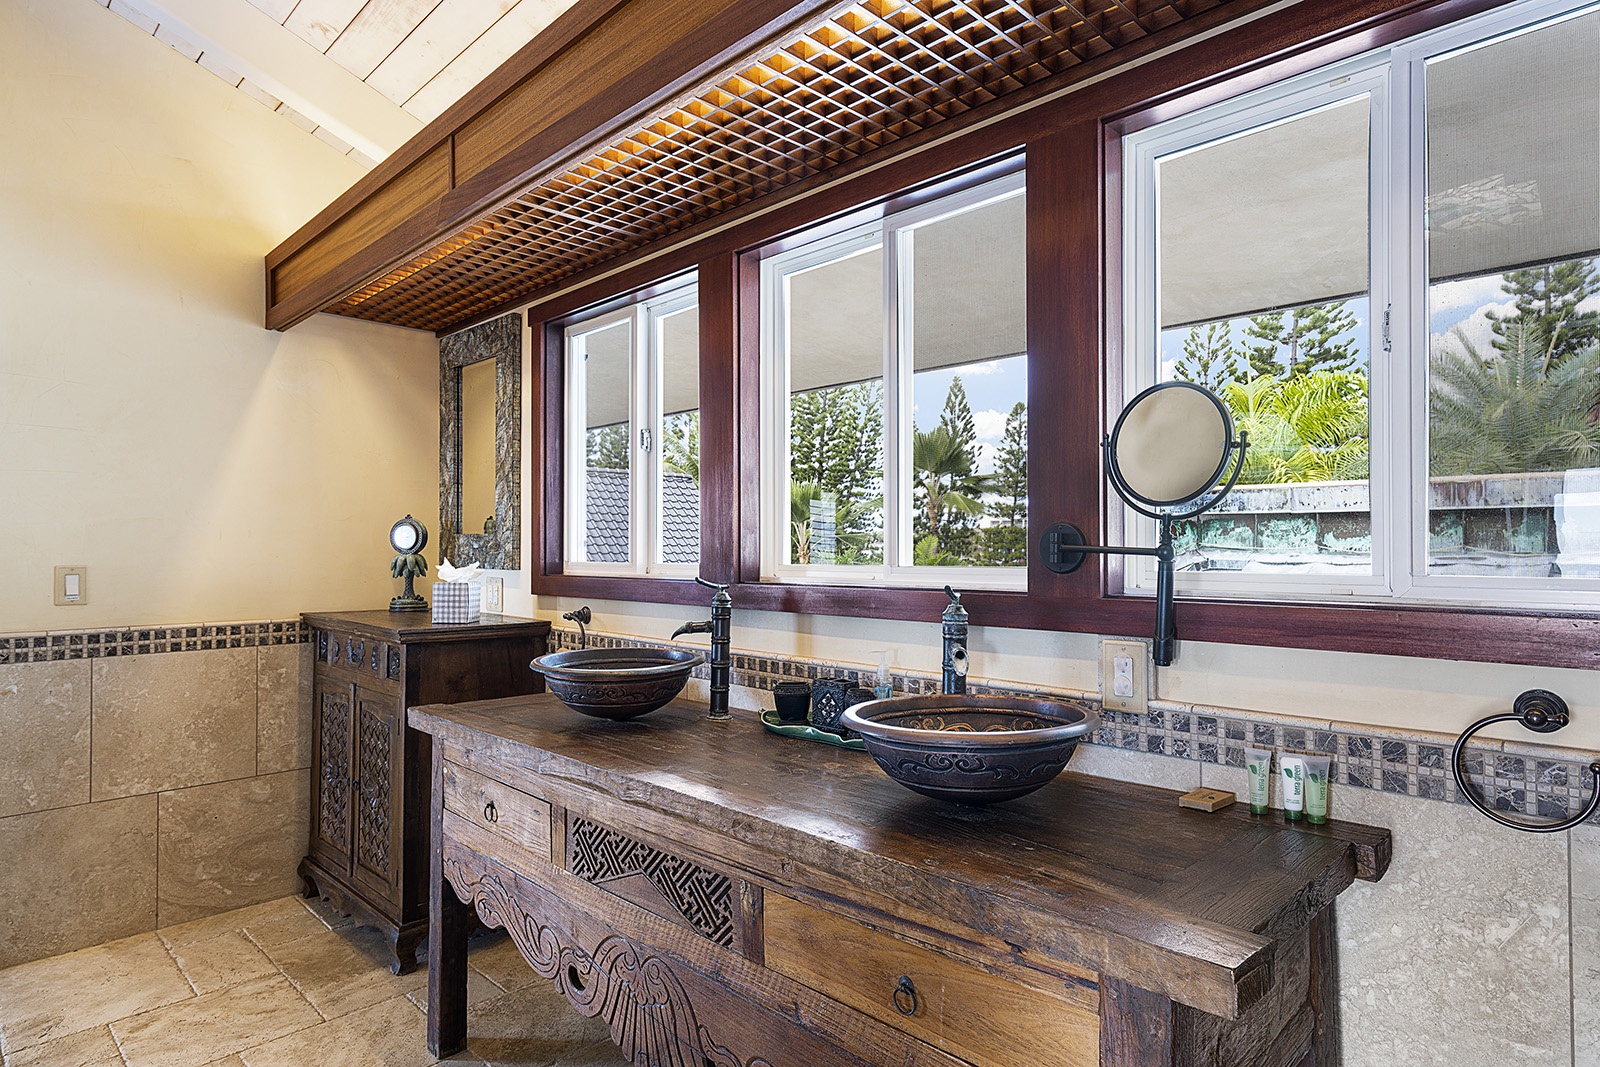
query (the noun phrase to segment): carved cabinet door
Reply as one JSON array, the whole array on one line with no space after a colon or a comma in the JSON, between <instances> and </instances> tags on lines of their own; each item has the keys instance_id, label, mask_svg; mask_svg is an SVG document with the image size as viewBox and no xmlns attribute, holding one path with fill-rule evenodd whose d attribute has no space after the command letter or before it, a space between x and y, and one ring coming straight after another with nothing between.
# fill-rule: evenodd
<instances>
[{"instance_id":1,"label":"carved cabinet door","mask_svg":"<svg viewBox=\"0 0 1600 1067\"><path fill-rule=\"evenodd\" d=\"M314 690L314 746L316 757L314 768L311 852L333 870L348 870L353 813L351 784L352 770L351 736L354 688L348 683L319 679Z\"/></svg>"},{"instance_id":2,"label":"carved cabinet door","mask_svg":"<svg viewBox=\"0 0 1600 1067\"><path fill-rule=\"evenodd\" d=\"M401 801L400 771L403 766L403 709L395 696L372 692L355 687L352 729L352 794L353 838L351 856L353 880L374 898L397 904L401 875L401 820L396 817Z\"/></svg>"}]
</instances>

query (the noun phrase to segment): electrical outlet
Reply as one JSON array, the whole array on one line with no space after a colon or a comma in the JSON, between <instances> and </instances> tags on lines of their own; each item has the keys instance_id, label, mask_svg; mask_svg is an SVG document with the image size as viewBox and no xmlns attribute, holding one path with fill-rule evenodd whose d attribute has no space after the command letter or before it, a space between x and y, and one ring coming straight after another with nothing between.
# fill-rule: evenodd
<instances>
[{"instance_id":1,"label":"electrical outlet","mask_svg":"<svg viewBox=\"0 0 1600 1067\"><path fill-rule=\"evenodd\" d=\"M499 577L486 577L484 583L482 611L492 614L499 614L503 613L504 580Z\"/></svg>"},{"instance_id":2,"label":"electrical outlet","mask_svg":"<svg viewBox=\"0 0 1600 1067\"><path fill-rule=\"evenodd\" d=\"M1144 713L1147 709L1150 692L1150 657L1147 643L1139 640L1106 640L1101 641L1101 678L1102 704L1105 709Z\"/></svg>"}]
</instances>

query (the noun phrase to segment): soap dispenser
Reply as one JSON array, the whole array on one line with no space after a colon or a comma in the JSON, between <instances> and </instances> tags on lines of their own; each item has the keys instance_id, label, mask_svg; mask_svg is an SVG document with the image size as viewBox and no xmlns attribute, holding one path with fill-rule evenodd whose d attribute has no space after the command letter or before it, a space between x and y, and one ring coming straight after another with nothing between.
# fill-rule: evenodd
<instances>
[{"instance_id":1,"label":"soap dispenser","mask_svg":"<svg viewBox=\"0 0 1600 1067\"><path fill-rule=\"evenodd\" d=\"M878 650L879 662L877 667L876 680L873 691L875 699L887 699L892 696L892 681L888 658L888 650Z\"/></svg>"}]
</instances>

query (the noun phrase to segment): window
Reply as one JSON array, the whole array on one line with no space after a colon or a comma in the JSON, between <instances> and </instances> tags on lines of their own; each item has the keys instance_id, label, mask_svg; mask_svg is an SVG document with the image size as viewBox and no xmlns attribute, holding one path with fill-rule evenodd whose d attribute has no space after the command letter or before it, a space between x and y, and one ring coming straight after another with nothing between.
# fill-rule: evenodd
<instances>
[{"instance_id":1,"label":"window","mask_svg":"<svg viewBox=\"0 0 1600 1067\"><path fill-rule=\"evenodd\" d=\"M577 574L693 576L699 559L699 425L698 322L695 290L678 285L663 294L594 312L568 323L564 330L566 371L565 571Z\"/></svg>"},{"instance_id":2,"label":"window","mask_svg":"<svg viewBox=\"0 0 1600 1067\"><path fill-rule=\"evenodd\" d=\"M1600 9L1530 2L1132 133L1124 137L1124 387L1128 392L1170 377L1200 382L1222 394L1251 443L1245 475L1224 505L1181 531L1179 590L1210 595L1419 600L1526 605L1600 603L1600 174ZM1124 581L1137 591L1153 581L1133 565ZM1128 516L1129 531L1149 544L1154 529Z\"/></svg>"},{"instance_id":3,"label":"window","mask_svg":"<svg viewBox=\"0 0 1600 1067\"><path fill-rule=\"evenodd\" d=\"M968 587L1020 588L1024 585L1027 535L1025 203L1021 173L837 234L806 241L762 261L762 433L763 485L762 576L770 580L933 585L956 581Z\"/></svg>"}]
</instances>

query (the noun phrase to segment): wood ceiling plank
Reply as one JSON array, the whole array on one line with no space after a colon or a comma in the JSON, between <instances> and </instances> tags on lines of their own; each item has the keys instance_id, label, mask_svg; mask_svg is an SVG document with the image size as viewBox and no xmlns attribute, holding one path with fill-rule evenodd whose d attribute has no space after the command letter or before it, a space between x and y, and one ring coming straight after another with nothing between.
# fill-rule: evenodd
<instances>
[{"instance_id":1,"label":"wood ceiling plank","mask_svg":"<svg viewBox=\"0 0 1600 1067\"><path fill-rule=\"evenodd\" d=\"M320 52L326 53L359 13L368 0L299 0L283 25Z\"/></svg>"},{"instance_id":2,"label":"wood ceiling plank","mask_svg":"<svg viewBox=\"0 0 1600 1067\"><path fill-rule=\"evenodd\" d=\"M486 30L459 55L417 90L405 103L406 109L425 123L430 122L484 78L484 72L497 69L572 5L573 0L520 0L513 8Z\"/></svg>"},{"instance_id":3,"label":"wood ceiling plank","mask_svg":"<svg viewBox=\"0 0 1600 1067\"><path fill-rule=\"evenodd\" d=\"M366 80L368 84L392 100L403 105L426 83L463 53L471 44L516 5L517 0L442 0L378 66ZM486 67L479 71L480 77L491 69Z\"/></svg>"},{"instance_id":4,"label":"wood ceiling plank","mask_svg":"<svg viewBox=\"0 0 1600 1067\"><path fill-rule=\"evenodd\" d=\"M251 4L278 23L282 25L296 6L297 0L248 0Z\"/></svg>"},{"instance_id":5,"label":"wood ceiling plank","mask_svg":"<svg viewBox=\"0 0 1600 1067\"><path fill-rule=\"evenodd\" d=\"M441 0L369 0L357 16L327 51L328 56L363 80L367 79L386 58L393 53L439 4Z\"/></svg>"}]
</instances>

